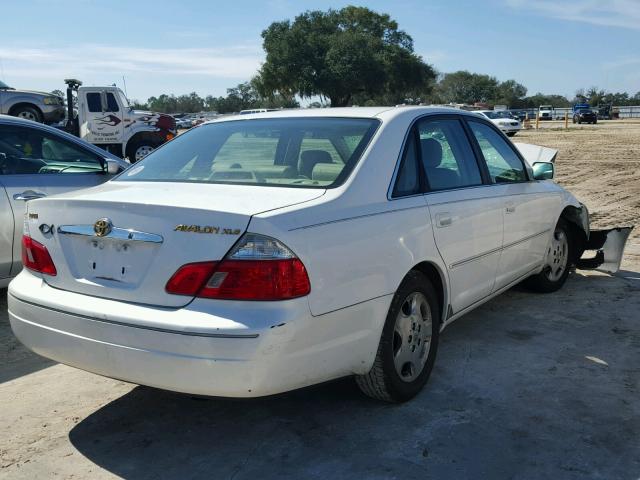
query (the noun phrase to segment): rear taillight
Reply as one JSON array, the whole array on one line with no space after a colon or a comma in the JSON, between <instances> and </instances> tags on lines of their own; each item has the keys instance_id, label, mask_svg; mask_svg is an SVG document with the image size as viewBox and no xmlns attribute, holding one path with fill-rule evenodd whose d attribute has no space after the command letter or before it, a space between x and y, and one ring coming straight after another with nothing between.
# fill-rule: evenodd
<instances>
[{"instance_id":1,"label":"rear taillight","mask_svg":"<svg viewBox=\"0 0 640 480\"><path fill-rule=\"evenodd\" d=\"M22 262L25 267L31 270L52 276L56 276L57 272L56 268L46 247L25 234L22 239Z\"/></svg>"},{"instance_id":2,"label":"rear taillight","mask_svg":"<svg viewBox=\"0 0 640 480\"><path fill-rule=\"evenodd\" d=\"M231 252L220 262L204 262L184 265L174 274L167 284L166 291L173 294L192 295L204 298L244 300L259 300L268 301L289 299L307 295L310 291L310 283L305 267L292 251L275 239L258 234L245 234Z\"/></svg>"}]
</instances>

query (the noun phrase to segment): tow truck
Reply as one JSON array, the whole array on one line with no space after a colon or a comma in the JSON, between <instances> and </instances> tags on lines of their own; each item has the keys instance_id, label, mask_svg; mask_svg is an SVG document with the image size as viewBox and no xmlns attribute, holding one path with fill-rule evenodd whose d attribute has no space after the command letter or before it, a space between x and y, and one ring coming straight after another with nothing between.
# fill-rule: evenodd
<instances>
[{"instance_id":1,"label":"tow truck","mask_svg":"<svg viewBox=\"0 0 640 480\"><path fill-rule=\"evenodd\" d=\"M129 103L123 91L115 86L82 86L82 81L75 79L65 79L67 100L67 120L62 128L71 133L122 158L128 158L131 163L137 162L157 147L175 137L177 132L175 119L168 115L154 112L136 111ZM74 109L74 105L77 105L77 115Z\"/></svg>"}]
</instances>

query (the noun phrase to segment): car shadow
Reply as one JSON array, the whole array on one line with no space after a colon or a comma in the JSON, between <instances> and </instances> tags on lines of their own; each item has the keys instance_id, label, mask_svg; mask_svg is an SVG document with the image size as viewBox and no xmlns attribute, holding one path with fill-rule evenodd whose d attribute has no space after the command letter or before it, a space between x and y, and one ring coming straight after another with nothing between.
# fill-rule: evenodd
<instances>
[{"instance_id":1,"label":"car shadow","mask_svg":"<svg viewBox=\"0 0 640 480\"><path fill-rule=\"evenodd\" d=\"M56 362L46 359L32 352L22 345L13 334L9 322L7 312L7 289L0 289L0 384L43 369L56 364Z\"/></svg>"},{"instance_id":2,"label":"car shadow","mask_svg":"<svg viewBox=\"0 0 640 480\"><path fill-rule=\"evenodd\" d=\"M84 418L68 433L72 445L93 463L125 479L254 478L504 478L581 478L592 474L606 478L630 478L629 473L639 469L637 441L640 418L636 400L640 389L636 367L640 349L640 328L637 323L640 300L638 284L623 277L586 275L578 270L562 291L546 295L532 294L518 286L461 318L444 331L434 371L426 389L409 403L397 405L379 403L362 396L350 378L272 397L242 400L199 398L139 386ZM604 359L611 368L593 360Z\"/></svg>"}]
</instances>

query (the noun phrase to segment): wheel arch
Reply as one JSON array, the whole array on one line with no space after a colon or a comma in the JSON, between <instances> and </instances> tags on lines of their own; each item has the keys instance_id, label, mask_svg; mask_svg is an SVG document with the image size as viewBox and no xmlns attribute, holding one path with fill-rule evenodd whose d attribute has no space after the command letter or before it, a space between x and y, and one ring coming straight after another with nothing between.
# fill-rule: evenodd
<instances>
[{"instance_id":1,"label":"wheel arch","mask_svg":"<svg viewBox=\"0 0 640 480\"><path fill-rule=\"evenodd\" d=\"M138 131L132 135L126 139L125 151L132 143L140 141L149 141L155 143L162 142L163 140L162 136L156 131Z\"/></svg>"},{"instance_id":2,"label":"wheel arch","mask_svg":"<svg viewBox=\"0 0 640 480\"><path fill-rule=\"evenodd\" d=\"M567 205L560 214L560 218L565 220L569 224L575 245L573 258L571 260L574 264L583 254L589 235L589 227L588 212L583 204L579 207L571 205Z\"/></svg>"},{"instance_id":3,"label":"wheel arch","mask_svg":"<svg viewBox=\"0 0 640 480\"><path fill-rule=\"evenodd\" d=\"M9 108L8 113L8 114L13 116L15 111L22 107L28 107L37 110L41 117L42 118L44 118L44 115L42 111L36 104L24 101L19 101L21 102L16 103Z\"/></svg>"},{"instance_id":4,"label":"wheel arch","mask_svg":"<svg viewBox=\"0 0 640 480\"><path fill-rule=\"evenodd\" d=\"M445 274L437 264L429 261L423 261L413 266L411 270L414 271L418 271L425 275L431 282L436 291L437 296L441 313L440 320L441 325L445 322L448 317L448 289Z\"/></svg>"}]
</instances>

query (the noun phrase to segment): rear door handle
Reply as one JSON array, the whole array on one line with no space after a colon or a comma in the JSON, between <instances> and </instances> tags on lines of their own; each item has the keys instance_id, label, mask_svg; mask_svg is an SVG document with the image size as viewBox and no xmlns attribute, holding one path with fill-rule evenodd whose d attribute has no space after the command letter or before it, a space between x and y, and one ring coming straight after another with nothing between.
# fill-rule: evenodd
<instances>
[{"instance_id":1,"label":"rear door handle","mask_svg":"<svg viewBox=\"0 0 640 480\"><path fill-rule=\"evenodd\" d=\"M15 194L13 195L13 199L18 201L22 200L23 201L40 198L46 197L46 194L39 192L37 192L30 190L24 192Z\"/></svg>"},{"instance_id":2,"label":"rear door handle","mask_svg":"<svg viewBox=\"0 0 640 480\"><path fill-rule=\"evenodd\" d=\"M450 213L442 213L436 215L436 223L437 227L446 227L451 225L453 221L452 217Z\"/></svg>"}]
</instances>

